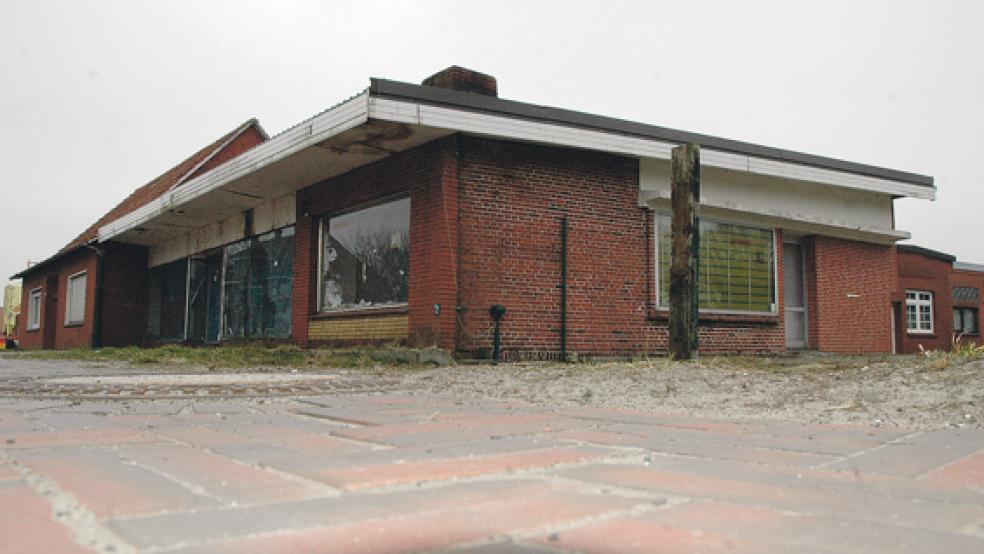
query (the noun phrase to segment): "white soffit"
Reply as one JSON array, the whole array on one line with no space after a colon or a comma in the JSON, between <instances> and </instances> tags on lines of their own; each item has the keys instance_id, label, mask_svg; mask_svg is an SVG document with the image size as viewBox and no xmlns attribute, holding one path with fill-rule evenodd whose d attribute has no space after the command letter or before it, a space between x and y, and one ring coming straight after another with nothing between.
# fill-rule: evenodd
<instances>
[{"instance_id":1,"label":"white soffit","mask_svg":"<svg viewBox=\"0 0 984 554\"><path fill-rule=\"evenodd\" d=\"M98 234L98 241L104 242L124 233L140 228L160 216L167 216L190 201L216 191L228 185L235 185L236 180L244 178L270 165L367 122L367 105L368 93L365 92L337 106L302 123L232 159L212 170L174 189L132 212L100 228ZM201 220L176 223L175 227L191 228L209 223ZM233 192L229 197L235 196L250 197ZM257 204L265 198L255 198Z\"/></svg>"},{"instance_id":2,"label":"white soffit","mask_svg":"<svg viewBox=\"0 0 984 554\"><path fill-rule=\"evenodd\" d=\"M404 100L369 97L368 118L447 129L470 134L601 151L644 158L669 160L674 143L617 133L507 116L436 106ZM818 183L897 196L935 200L935 188L888 179L764 158L702 148L701 161L704 165L758 174Z\"/></svg>"}]
</instances>

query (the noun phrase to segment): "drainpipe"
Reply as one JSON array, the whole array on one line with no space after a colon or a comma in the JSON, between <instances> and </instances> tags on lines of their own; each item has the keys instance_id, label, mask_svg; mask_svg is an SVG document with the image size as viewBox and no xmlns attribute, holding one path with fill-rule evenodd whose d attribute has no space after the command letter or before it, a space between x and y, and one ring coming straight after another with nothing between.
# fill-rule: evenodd
<instances>
[{"instance_id":1,"label":"drainpipe","mask_svg":"<svg viewBox=\"0 0 984 554\"><path fill-rule=\"evenodd\" d=\"M567 245L568 235L568 224L567 217L565 216L560 219L560 242L561 240L560 275L561 300L560 307L560 361L568 361L567 344L567 263L568 249Z\"/></svg>"},{"instance_id":2,"label":"drainpipe","mask_svg":"<svg viewBox=\"0 0 984 554\"><path fill-rule=\"evenodd\" d=\"M91 348L98 348L102 346L101 341L102 307L104 263L104 258L105 250L96 246L86 245L96 253L96 266L94 303L93 308L93 323L91 339Z\"/></svg>"}]
</instances>

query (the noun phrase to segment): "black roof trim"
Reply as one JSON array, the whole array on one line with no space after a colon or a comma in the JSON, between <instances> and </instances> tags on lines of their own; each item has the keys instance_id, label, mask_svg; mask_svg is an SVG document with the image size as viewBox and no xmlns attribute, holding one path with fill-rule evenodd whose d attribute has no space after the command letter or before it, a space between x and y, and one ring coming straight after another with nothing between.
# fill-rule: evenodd
<instances>
[{"instance_id":1,"label":"black roof trim","mask_svg":"<svg viewBox=\"0 0 984 554\"><path fill-rule=\"evenodd\" d=\"M84 243L70 249L57 253L42 261L38 262L23 270L11 276L10 279L19 279L41 270L82 250L88 249L92 248L89 243Z\"/></svg>"},{"instance_id":2,"label":"black roof trim","mask_svg":"<svg viewBox=\"0 0 984 554\"><path fill-rule=\"evenodd\" d=\"M372 78L369 90L371 95L413 100L430 104L450 106L474 111L495 113L579 127L584 127L676 143L696 143L708 148L747 155L893 180L935 189L933 177L929 176L786 150L706 135L569 110L520 102L472 93L376 78Z\"/></svg>"},{"instance_id":3,"label":"black roof trim","mask_svg":"<svg viewBox=\"0 0 984 554\"><path fill-rule=\"evenodd\" d=\"M951 263L951 264L956 261L956 257L945 253L910 244L898 244L896 247L898 252L914 254L920 255Z\"/></svg>"}]
</instances>

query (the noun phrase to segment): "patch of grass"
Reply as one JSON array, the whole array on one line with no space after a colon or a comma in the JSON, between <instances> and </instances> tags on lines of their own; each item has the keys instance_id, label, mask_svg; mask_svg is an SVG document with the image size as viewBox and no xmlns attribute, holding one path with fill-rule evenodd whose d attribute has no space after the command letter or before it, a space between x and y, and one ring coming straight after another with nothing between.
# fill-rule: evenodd
<instances>
[{"instance_id":1,"label":"patch of grass","mask_svg":"<svg viewBox=\"0 0 984 554\"><path fill-rule=\"evenodd\" d=\"M53 350L22 351L6 355L13 357L52 360L69 360L98 363L117 363L141 366L165 365L178 366L206 366L210 368L271 368L275 367L316 369L329 368L396 368L409 369L429 367L442 364L440 356L435 355L436 351L429 349L411 349L399 347L368 347L329 349L302 349L292 345L283 345L272 347L253 345L210 347L189 347L177 345L167 345L154 348L127 347L114 348Z\"/></svg>"}]
</instances>

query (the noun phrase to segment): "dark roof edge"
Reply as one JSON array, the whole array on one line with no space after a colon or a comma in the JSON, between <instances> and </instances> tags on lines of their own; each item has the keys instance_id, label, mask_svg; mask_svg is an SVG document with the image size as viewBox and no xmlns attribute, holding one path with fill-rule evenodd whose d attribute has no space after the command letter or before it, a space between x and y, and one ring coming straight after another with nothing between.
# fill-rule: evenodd
<instances>
[{"instance_id":1,"label":"dark roof edge","mask_svg":"<svg viewBox=\"0 0 984 554\"><path fill-rule=\"evenodd\" d=\"M937 251L911 244L897 244L896 247L899 252L921 255L939 260L948 262L952 264L956 261L956 257L952 255Z\"/></svg>"},{"instance_id":2,"label":"dark roof edge","mask_svg":"<svg viewBox=\"0 0 984 554\"><path fill-rule=\"evenodd\" d=\"M66 258L84 249L92 248L88 242L58 253L57 253L11 276L10 279L20 279Z\"/></svg>"},{"instance_id":3,"label":"dark roof edge","mask_svg":"<svg viewBox=\"0 0 984 554\"><path fill-rule=\"evenodd\" d=\"M547 106L543 106L476 94L376 78L370 80L370 94L376 96L398 98L483 112L488 112L580 127L585 127L677 143L696 143L708 148L742 154L893 180L935 189L933 177L924 175L819 156L652 125Z\"/></svg>"}]
</instances>

